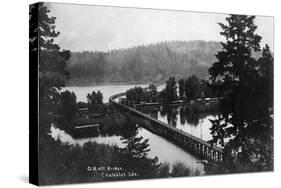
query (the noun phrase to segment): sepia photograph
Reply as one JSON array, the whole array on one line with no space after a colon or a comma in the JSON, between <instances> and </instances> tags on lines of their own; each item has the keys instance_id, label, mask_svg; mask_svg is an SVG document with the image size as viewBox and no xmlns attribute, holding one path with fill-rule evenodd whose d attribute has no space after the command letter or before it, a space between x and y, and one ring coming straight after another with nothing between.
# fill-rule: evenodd
<instances>
[{"instance_id":1,"label":"sepia photograph","mask_svg":"<svg viewBox=\"0 0 281 188\"><path fill-rule=\"evenodd\" d=\"M274 17L261 15L247 15L138 8L125 7L44 2L29 5L29 48L30 84L35 90L30 89L30 115L30 161L30 184L45 185L151 179L221 175L243 173L270 172L274 171L274 131L274 103L273 98L274 68Z\"/></svg>"}]
</instances>

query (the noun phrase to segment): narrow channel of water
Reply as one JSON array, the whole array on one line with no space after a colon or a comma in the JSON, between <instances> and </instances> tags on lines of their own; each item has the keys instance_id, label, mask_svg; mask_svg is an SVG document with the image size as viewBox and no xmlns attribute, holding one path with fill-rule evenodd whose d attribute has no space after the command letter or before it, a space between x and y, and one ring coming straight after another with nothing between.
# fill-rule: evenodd
<instances>
[{"instance_id":1,"label":"narrow channel of water","mask_svg":"<svg viewBox=\"0 0 281 188\"><path fill-rule=\"evenodd\" d=\"M188 167L194 171L198 171L202 174L204 174L204 167L202 163L200 163L199 159L186 151L165 139L146 130L146 129L139 127L137 136L141 136L145 139L149 139L150 150L147 155L151 158L157 157L160 163L168 162L169 164L173 164L177 162L182 162L188 166ZM126 146L121 142L121 136L102 136L86 138L80 138L78 139L73 137L69 134L62 130L52 125L50 129L50 134L54 140L59 141L63 144L84 147L82 146L88 142L95 142L100 144L115 145L121 148Z\"/></svg>"},{"instance_id":2,"label":"narrow channel of water","mask_svg":"<svg viewBox=\"0 0 281 188\"><path fill-rule=\"evenodd\" d=\"M178 146L163 138L150 132L143 128L139 128L138 132L138 136L142 136L144 139L149 139L150 149L149 154L148 152L149 157L153 158L157 156L160 163L167 162L173 164L177 162L182 162L186 165L193 170L198 170L202 175L204 172L204 168L203 164L199 162L199 159L190 153L184 150ZM124 147L124 145L120 139L120 136L102 136L86 138L81 138L77 139L68 134L64 131L52 126L50 130L50 135L56 140L60 140L61 144L76 145L83 147L84 143L90 142L94 142L104 144L112 145L116 145L119 147ZM71 91L75 93L77 97L77 102L80 101L86 102L86 98L87 94L93 91L101 91L103 94L104 102L108 102L109 97L116 94L124 92L130 88L139 87L147 87L147 84L143 84L139 85L114 85L92 86L78 86L66 87L62 89ZM164 119L167 119L167 117L163 115L162 119L165 123ZM157 88L158 90L164 87L163 85ZM201 126L203 127L204 122Z\"/></svg>"}]
</instances>

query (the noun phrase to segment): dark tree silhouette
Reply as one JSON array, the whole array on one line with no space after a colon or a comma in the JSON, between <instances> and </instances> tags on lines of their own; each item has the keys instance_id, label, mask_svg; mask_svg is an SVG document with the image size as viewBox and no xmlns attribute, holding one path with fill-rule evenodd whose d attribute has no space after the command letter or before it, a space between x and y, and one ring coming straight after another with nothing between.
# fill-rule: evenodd
<instances>
[{"instance_id":1,"label":"dark tree silhouette","mask_svg":"<svg viewBox=\"0 0 281 188\"><path fill-rule=\"evenodd\" d=\"M150 84L147 91L145 92L149 94L149 96L146 100L149 102L156 102L158 99L158 95L157 88L154 84Z\"/></svg>"},{"instance_id":2,"label":"dark tree silhouette","mask_svg":"<svg viewBox=\"0 0 281 188\"><path fill-rule=\"evenodd\" d=\"M201 84L199 79L194 75L193 75L186 80L185 81L185 96L186 100L193 100L197 99L201 97Z\"/></svg>"},{"instance_id":3,"label":"dark tree silhouette","mask_svg":"<svg viewBox=\"0 0 281 188\"><path fill-rule=\"evenodd\" d=\"M179 95L180 99L183 99L184 98L185 90L185 83L184 79L180 79L178 82L179 88Z\"/></svg>"},{"instance_id":4,"label":"dark tree silhouette","mask_svg":"<svg viewBox=\"0 0 281 188\"><path fill-rule=\"evenodd\" d=\"M213 83L221 82L219 88L223 96L221 103L221 114L217 120L212 121L213 124L211 129L213 136L213 143L220 142L224 145L224 138L230 138L230 141L225 145L224 154L224 165L230 172L272 170L272 139L272 123L269 112L270 102L264 99L264 95L268 95L272 100L273 88L264 86L271 81L264 81L272 72L272 64L273 60L270 54L268 46L263 50L263 56L258 61L252 57L252 51L256 52L260 50L260 43L261 37L255 33L257 27L254 23L255 16L231 15L226 18L227 24L219 23L223 31L220 33L226 38L226 42L222 43L223 49L216 56L218 60L209 70ZM264 68L263 64L269 68Z\"/></svg>"},{"instance_id":5,"label":"dark tree silhouette","mask_svg":"<svg viewBox=\"0 0 281 188\"><path fill-rule=\"evenodd\" d=\"M76 108L76 96L74 92L71 92L67 90L63 92L61 92L61 96L60 96L62 104L62 113L66 119L71 119L75 117L77 109Z\"/></svg>"},{"instance_id":6,"label":"dark tree silhouette","mask_svg":"<svg viewBox=\"0 0 281 188\"><path fill-rule=\"evenodd\" d=\"M145 93L143 89L144 88L139 87L135 87L135 88L130 89L126 91L126 99L131 102L137 104L141 103L139 102L144 102L145 100Z\"/></svg>"},{"instance_id":7,"label":"dark tree silhouette","mask_svg":"<svg viewBox=\"0 0 281 188\"><path fill-rule=\"evenodd\" d=\"M201 97L203 98L207 98L218 97L215 91L208 81L206 80L202 80L200 81L201 89Z\"/></svg>"},{"instance_id":8,"label":"dark tree silhouette","mask_svg":"<svg viewBox=\"0 0 281 188\"><path fill-rule=\"evenodd\" d=\"M264 92L266 104L270 106L268 107L271 108L273 107L273 77L274 79L273 70L273 58L268 45L267 45L263 48L262 55L258 60L258 64L260 65L259 70L259 74L262 78L262 82L264 82L260 85L265 87L263 89Z\"/></svg>"},{"instance_id":9,"label":"dark tree silhouette","mask_svg":"<svg viewBox=\"0 0 281 188\"><path fill-rule=\"evenodd\" d=\"M41 108L40 112L43 110L51 110L49 107L59 99L59 95L58 91L65 85L65 80L68 78L69 74L66 68L66 62L70 57L70 51L60 50L60 47L54 43L54 39L59 35L59 32L55 30L55 17L49 17L48 13L50 12L44 4L45 3L38 3L31 6L30 11L30 34L29 32L30 37L29 42L31 55L35 53L39 52L39 93L40 105L45 108Z\"/></svg>"},{"instance_id":10,"label":"dark tree silhouette","mask_svg":"<svg viewBox=\"0 0 281 188\"><path fill-rule=\"evenodd\" d=\"M138 129L135 124L131 121L129 119L127 127L127 130L124 130L124 133L121 139L125 145L125 147L124 148L120 148L120 151L123 155L121 161L122 167L123 165L126 170L137 173L139 176L136 178L150 178L154 177L160 164L158 164L158 159L157 157L153 158L149 158L148 155L149 150L150 152L149 143L149 139L143 139L143 137L142 136L138 136Z\"/></svg>"},{"instance_id":11,"label":"dark tree silhouette","mask_svg":"<svg viewBox=\"0 0 281 188\"><path fill-rule=\"evenodd\" d=\"M166 102L169 103L173 101L178 99L177 88L176 82L174 77L170 77L166 82L166 89L165 87L166 95Z\"/></svg>"},{"instance_id":12,"label":"dark tree silhouette","mask_svg":"<svg viewBox=\"0 0 281 188\"><path fill-rule=\"evenodd\" d=\"M100 91L96 92L94 90L91 94L87 94L87 98L89 111L93 112L97 112L97 111L101 112L105 112L106 111L106 107L104 103L103 102L103 95Z\"/></svg>"}]
</instances>

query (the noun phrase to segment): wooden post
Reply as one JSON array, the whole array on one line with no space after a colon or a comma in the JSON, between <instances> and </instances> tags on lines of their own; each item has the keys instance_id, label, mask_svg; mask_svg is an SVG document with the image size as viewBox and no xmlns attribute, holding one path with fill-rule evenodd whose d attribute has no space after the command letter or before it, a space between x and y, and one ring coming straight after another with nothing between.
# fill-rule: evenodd
<instances>
[{"instance_id":1,"label":"wooden post","mask_svg":"<svg viewBox=\"0 0 281 188\"><path fill-rule=\"evenodd\" d=\"M202 150L202 154L205 158L205 145L203 145Z\"/></svg>"}]
</instances>

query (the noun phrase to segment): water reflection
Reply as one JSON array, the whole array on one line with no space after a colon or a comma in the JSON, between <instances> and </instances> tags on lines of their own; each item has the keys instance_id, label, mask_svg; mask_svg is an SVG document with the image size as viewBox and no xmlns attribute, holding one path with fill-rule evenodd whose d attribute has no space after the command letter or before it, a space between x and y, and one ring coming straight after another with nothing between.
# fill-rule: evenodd
<instances>
[{"instance_id":1,"label":"water reflection","mask_svg":"<svg viewBox=\"0 0 281 188\"><path fill-rule=\"evenodd\" d=\"M153 110L147 109L141 109L141 111L149 115L174 127L193 135L206 141L208 141L212 139L212 137L210 129L212 125L210 120L214 120L217 116L216 114L212 113L200 113L191 111L188 107L183 106L173 107L169 106L169 107L162 106L162 107L151 109Z\"/></svg>"},{"instance_id":2,"label":"water reflection","mask_svg":"<svg viewBox=\"0 0 281 188\"><path fill-rule=\"evenodd\" d=\"M120 147L124 147L124 145L121 140L120 141L121 136L111 135L113 136L104 136L100 135L95 137L96 136L85 138L74 138L69 134L65 132L65 131L55 127L54 124L52 124L50 129L50 133L49 134L54 140L59 141L63 144L76 146L77 145L81 147L83 147L86 143L91 142L95 142L100 144L115 145L119 146Z\"/></svg>"},{"instance_id":3,"label":"water reflection","mask_svg":"<svg viewBox=\"0 0 281 188\"><path fill-rule=\"evenodd\" d=\"M86 143L91 142L95 142L100 144L115 145L121 148L127 147L125 146L127 145L122 142L122 138L129 138L137 132L136 137L143 137L143 139L148 139L149 146L148 157L153 158L157 157L159 162L159 163L163 163L167 162L171 165L177 162L182 162L188 166L192 171L199 171L201 175L204 174L204 168L203 164L199 163L199 159L193 155L172 143L165 139L157 135L152 133L136 124L130 122L123 128L120 135L116 135L104 136L100 135L96 137L85 138L81 138L77 139L73 137L65 131L55 127L53 124L50 129L50 134L54 140L59 141L64 144L83 147Z\"/></svg>"},{"instance_id":4,"label":"water reflection","mask_svg":"<svg viewBox=\"0 0 281 188\"><path fill-rule=\"evenodd\" d=\"M109 97L115 94L121 93L131 88L138 87L146 87L149 85L145 84L128 84L120 85L122 84L118 84L116 85L105 85L87 86L74 86L64 87L63 90L68 90L75 93L77 97L77 101L80 101L87 102L87 97L86 99L87 94L92 92L93 91L101 91L103 94L103 102L107 103L109 101Z\"/></svg>"},{"instance_id":5,"label":"water reflection","mask_svg":"<svg viewBox=\"0 0 281 188\"><path fill-rule=\"evenodd\" d=\"M204 174L204 168L203 164L198 161L200 161L198 158L187 152L181 148L175 145L169 141L161 137L150 132L143 128L140 128L139 135L143 136L144 138L148 138L149 140L151 150L148 154L149 157L153 157L157 156L160 163L168 162L170 164L174 164L177 162L182 162L188 166L188 167L194 171L197 170L199 171L201 175Z\"/></svg>"},{"instance_id":6,"label":"water reflection","mask_svg":"<svg viewBox=\"0 0 281 188\"><path fill-rule=\"evenodd\" d=\"M66 132L64 128L61 127L59 128L52 125L50 130L50 134L54 140L60 141L63 144L72 145L76 145L82 147L88 142L94 142L102 144L115 145L119 147L125 147L125 144L122 143L121 137L131 136L134 130L138 130L137 137L141 136L145 139L149 139L149 146L150 150L147 155L151 158L158 157L160 163L168 162L171 165L177 162L182 162L192 169L195 170L199 170L202 175L204 173L203 164L197 162L200 160L193 155L174 144L161 137L150 132L145 129L140 127L133 123L127 123L131 120L126 119L126 126L120 130L118 126L116 128L112 127L108 130L104 129L100 130L99 135L95 136L91 136L86 138L77 138ZM89 86L67 87L63 89L73 91L77 97L77 101L82 101L86 102L86 98L87 94L93 91L101 91L103 94L104 102L108 102L108 98L113 95L119 93L123 92L127 90L136 86L142 87L146 87L148 85L144 84L145 85L118 85L96 86ZM169 120L170 124L177 127L180 119L179 112L176 110L166 109L162 110L162 116L157 107L151 114L154 118L159 119L164 121L164 122ZM162 85L157 88L158 91L163 89L166 85ZM165 116L169 113L169 117Z\"/></svg>"},{"instance_id":7,"label":"water reflection","mask_svg":"<svg viewBox=\"0 0 281 188\"><path fill-rule=\"evenodd\" d=\"M172 127L176 127L178 118L177 117L178 113L178 109L177 108L173 108L166 106L162 106L160 109L160 114L162 117L166 117L167 119L168 124L174 126Z\"/></svg>"}]
</instances>

